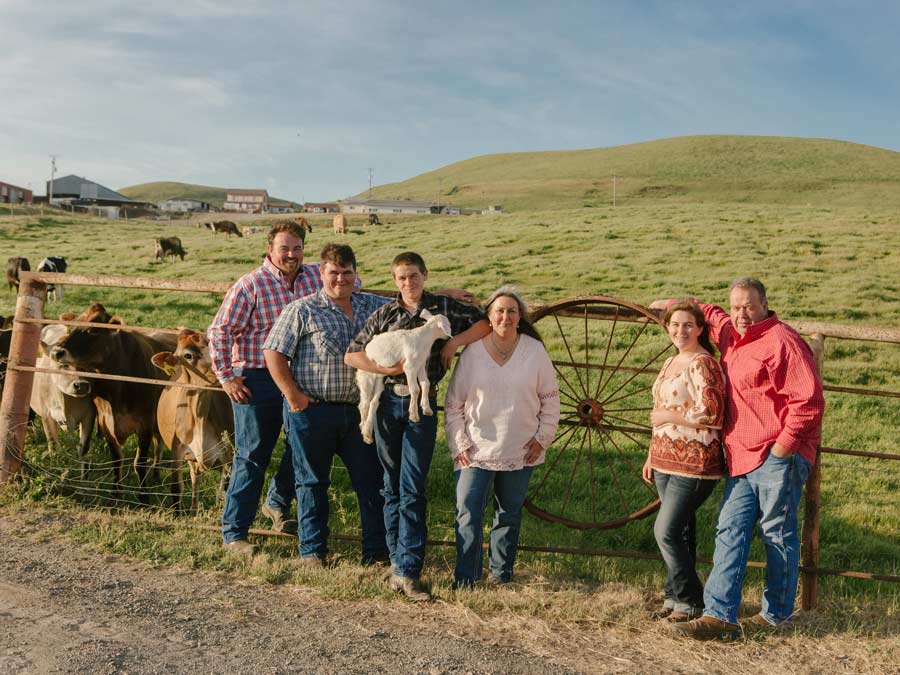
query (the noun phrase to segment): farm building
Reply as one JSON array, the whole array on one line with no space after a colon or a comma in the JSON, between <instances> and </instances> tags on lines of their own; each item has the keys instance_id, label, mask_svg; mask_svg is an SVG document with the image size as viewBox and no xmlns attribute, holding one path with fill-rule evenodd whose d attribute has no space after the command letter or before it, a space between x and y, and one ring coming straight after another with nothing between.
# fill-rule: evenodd
<instances>
[{"instance_id":1,"label":"farm building","mask_svg":"<svg viewBox=\"0 0 900 675\"><path fill-rule=\"evenodd\" d=\"M8 183L0 182L0 203L21 204L31 204L33 201L32 191L27 189L16 186Z\"/></svg>"},{"instance_id":2,"label":"farm building","mask_svg":"<svg viewBox=\"0 0 900 675\"><path fill-rule=\"evenodd\" d=\"M210 210L210 204L204 201L188 198L175 198L162 201L157 203L157 207L162 211L187 212L193 211L200 212L206 212Z\"/></svg>"},{"instance_id":3,"label":"farm building","mask_svg":"<svg viewBox=\"0 0 900 675\"><path fill-rule=\"evenodd\" d=\"M51 181L46 181L47 193L55 204L74 203L78 206L80 201L83 205L92 204L113 206L132 205L143 205L143 202L137 202L100 184L75 175L68 175L54 180L51 187Z\"/></svg>"},{"instance_id":4,"label":"farm building","mask_svg":"<svg viewBox=\"0 0 900 675\"><path fill-rule=\"evenodd\" d=\"M233 211L239 211L257 213L262 213L268 210L269 206L269 197L266 190L254 189L226 189L226 199L223 206L224 210Z\"/></svg>"},{"instance_id":5,"label":"farm building","mask_svg":"<svg viewBox=\"0 0 900 675\"><path fill-rule=\"evenodd\" d=\"M304 212L313 213L336 213L340 212L340 205L334 202L324 203L318 203L306 202L303 206Z\"/></svg>"},{"instance_id":6,"label":"farm building","mask_svg":"<svg viewBox=\"0 0 900 675\"><path fill-rule=\"evenodd\" d=\"M268 202L268 207L267 212L277 214L291 213L295 211L294 205L290 202L275 201L273 200Z\"/></svg>"},{"instance_id":7,"label":"farm building","mask_svg":"<svg viewBox=\"0 0 900 675\"><path fill-rule=\"evenodd\" d=\"M364 199L356 199L352 198L344 201L341 208L344 213L367 214L371 213L394 214L440 214L445 207L433 202L402 200Z\"/></svg>"}]
</instances>

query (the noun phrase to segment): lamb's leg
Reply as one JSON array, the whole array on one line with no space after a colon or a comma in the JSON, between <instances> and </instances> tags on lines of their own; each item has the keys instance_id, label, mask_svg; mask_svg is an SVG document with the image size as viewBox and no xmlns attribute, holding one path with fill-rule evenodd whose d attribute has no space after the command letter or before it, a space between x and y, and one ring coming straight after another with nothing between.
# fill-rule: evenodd
<instances>
[{"instance_id":1,"label":"lamb's leg","mask_svg":"<svg viewBox=\"0 0 900 675\"><path fill-rule=\"evenodd\" d=\"M419 384L421 388L421 406L423 414L429 416L433 415L433 411L430 406L429 396L430 390L430 382L427 375L427 371L423 369L420 374Z\"/></svg>"},{"instance_id":2,"label":"lamb's leg","mask_svg":"<svg viewBox=\"0 0 900 675\"><path fill-rule=\"evenodd\" d=\"M418 407L420 390L418 379L418 374L416 370L408 364L404 364L404 371L408 385L410 398L409 411L409 420L415 423L420 421L420 416Z\"/></svg>"},{"instance_id":3,"label":"lamb's leg","mask_svg":"<svg viewBox=\"0 0 900 675\"><path fill-rule=\"evenodd\" d=\"M381 395L384 389L384 378L380 376L376 376L372 381L372 385L371 398L365 420L365 427L363 431L363 440L367 443L374 443L374 428L376 417L376 413L379 406Z\"/></svg>"}]
</instances>

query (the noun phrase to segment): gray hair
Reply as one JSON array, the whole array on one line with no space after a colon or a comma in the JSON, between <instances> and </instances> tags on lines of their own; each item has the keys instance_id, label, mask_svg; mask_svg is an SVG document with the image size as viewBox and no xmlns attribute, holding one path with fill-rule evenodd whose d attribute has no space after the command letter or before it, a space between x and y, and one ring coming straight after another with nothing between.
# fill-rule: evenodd
<instances>
[{"instance_id":1,"label":"gray hair","mask_svg":"<svg viewBox=\"0 0 900 675\"><path fill-rule=\"evenodd\" d=\"M518 331L543 343L543 341L539 333L532 324L530 320L530 313L527 306L515 287L509 284L505 284L493 292L488 299L484 306L485 315L489 313L491 305L500 297L510 297L517 303L520 317Z\"/></svg>"},{"instance_id":2,"label":"gray hair","mask_svg":"<svg viewBox=\"0 0 900 675\"><path fill-rule=\"evenodd\" d=\"M744 289L746 290L753 289L757 291L761 303L767 303L767 299L765 287L761 281L752 277L746 276L735 279L731 284L729 289L729 293L736 288Z\"/></svg>"}]
</instances>

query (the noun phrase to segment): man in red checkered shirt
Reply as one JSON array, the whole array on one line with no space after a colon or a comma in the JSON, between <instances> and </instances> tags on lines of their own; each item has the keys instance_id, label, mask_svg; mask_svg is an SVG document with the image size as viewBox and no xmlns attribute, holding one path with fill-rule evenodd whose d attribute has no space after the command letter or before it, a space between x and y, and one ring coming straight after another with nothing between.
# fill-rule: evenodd
<instances>
[{"instance_id":1,"label":"man in red checkered shirt","mask_svg":"<svg viewBox=\"0 0 900 675\"><path fill-rule=\"evenodd\" d=\"M247 540L248 531L256 515L265 476L275 444L282 428L282 396L267 369L262 348L270 329L285 306L294 300L314 293L323 286L318 264L303 264L305 230L292 221L283 221L274 225L268 235L268 253L261 266L240 278L228 292L208 331L210 353L214 372L231 400L234 412L236 451L222 519L224 546L241 554L252 554L253 548ZM296 521L288 516L295 493L294 473L290 448L286 447L278 471L271 481L262 509L278 531L296 533Z\"/></svg>"},{"instance_id":2,"label":"man in red checkered shirt","mask_svg":"<svg viewBox=\"0 0 900 675\"><path fill-rule=\"evenodd\" d=\"M766 587L763 594L760 613L744 621L745 629L767 629L787 623L793 615L799 572L798 506L802 490L817 453L825 404L820 377L810 348L797 332L779 320L768 308L764 284L745 276L732 283L730 291L730 313L714 305L701 304L712 337L721 352L721 363L726 376L727 403L723 438L729 474L718 518L714 565L704 588L705 615L695 620L671 625L676 633L702 639L738 636L742 627L736 622L753 531L757 523L766 551ZM660 307L662 300L650 306Z\"/></svg>"}]
</instances>

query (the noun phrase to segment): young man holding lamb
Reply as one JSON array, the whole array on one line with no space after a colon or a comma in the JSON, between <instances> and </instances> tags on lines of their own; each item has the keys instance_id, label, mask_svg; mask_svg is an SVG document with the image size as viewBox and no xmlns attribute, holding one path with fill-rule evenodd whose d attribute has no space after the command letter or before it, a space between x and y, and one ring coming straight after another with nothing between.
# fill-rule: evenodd
<instances>
[{"instance_id":1,"label":"young man holding lamb","mask_svg":"<svg viewBox=\"0 0 900 675\"><path fill-rule=\"evenodd\" d=\"M344 363L355 368L387 376L375 421L375 441L384 476L384 520L393 572L389 581L390 587L416 601L429 600L430 596L420 582L427 533L426 510L426 483L436 441L437 419L436 415L423 415L417 423L409 419L410 393L401 362L391 367L381 367L366 355L365 348L375 335L391 331L416 328L424 324L423 309L433 315L441 314L449 320L453 338L433 343L427 363L427 371L431 389L428 395L432 409L436 404L437 384L447 371L458 348L478 340L490 332L490 327L481 310L445 296L435 295L424 290L428 272L421 255L407 251L395 257L391 265L392 277L400 292L398 298L376 310L350 345Z\"/></svg>"}]
</instances>

